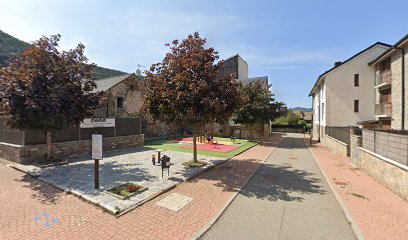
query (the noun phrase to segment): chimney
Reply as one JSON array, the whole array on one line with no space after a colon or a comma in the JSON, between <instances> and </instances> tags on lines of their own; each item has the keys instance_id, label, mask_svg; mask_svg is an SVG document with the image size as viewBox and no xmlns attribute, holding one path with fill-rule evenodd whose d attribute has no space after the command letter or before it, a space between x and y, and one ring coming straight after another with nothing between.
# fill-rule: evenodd
<instances>
[{"instance_id":1,"label":"chimney","mask_svg":"<svg viewBox=\"0 0 408 240\"><path fill-rule=\"evenodd\" d=\"M334 63L334 67L337 67L341 65L343 63L340 61L338 61Z\"/></svg>"}]
</instances>

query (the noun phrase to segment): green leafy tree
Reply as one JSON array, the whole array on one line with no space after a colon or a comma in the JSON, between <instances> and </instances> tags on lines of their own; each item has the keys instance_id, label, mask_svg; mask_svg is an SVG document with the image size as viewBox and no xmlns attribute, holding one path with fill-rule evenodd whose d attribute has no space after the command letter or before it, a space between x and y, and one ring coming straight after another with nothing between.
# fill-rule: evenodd
<instances>
[{"instance_id":1,"label":"green leafy tree","mask_svg":"<svg viewBox=\"0 0 408 240\"><path fill-rule=\"evenodd\" d=\"M7 67L1 70L0 81L0 114L4 116L11 127L23 130L28 129L46 131L48 148L48 158L52 158L52 133L68 126L77 125L86 117L92 114L97 107L100 94L92 92L96 85L91 79L90 68L95 65L88 65L86 56L84 54L84 45L80 44L74 49L67 51L59 51L58 43L61 35L54 35L49 37L42 37L37 41L22 54L9 60Z\"/></svg>"},{"instance_id":2,"label":"green leafy tree","mask_svg":"<svg viewBox=\"0 0 408 240\"><path fill-rule=\"evenodd\" d=\"M251 125L258 124L266 124L274 120L284 114L286 110L285 104L281 102L277 102L273 96L273 94L269 90L269 85L267 90L264 84L260 81L255 81L241 87L241 93L243 97L244 101L242 107L237 110L234 115L233 122L240 124L247 124Z\"/></svg>"},{"instance_id":3,"label":"green leafy tree","mask_svg":"<svg viewBox=\"0 0 408 240\"><path fill-rule=\"evenodd\" d=\"M165 44L171 49L164 58L161 63L153 64L146 73L146 77L144 95L144 107L154 120L158 120L170 124L175 124L185 126L190 126L193 130L194 162L197 162L197 156L196 137L201 126L214 120L217 122L222 122L230 118L235 110L239 107L241 100L238 84L232 76L218 77L223 63L214 64L218 58L218 53L212 47L205 48L206 40L200 37L198 31L180 42L176 39L170 44Z\"/></svg>"},{"instance_id":4,"label":"green leafy tree","mask_svg":"<svg viewBox=\"0 0 408 240\"><path fill-rule=\"evenodd\" d=\"M299 120L298 118L300 118L292 111L290 110L285 113L287 114L276 119L273 123L273 124L282 125L297 125L297 124L305 126L304 125L307 123L303 120Z\"/></svg>"}]
</instances>

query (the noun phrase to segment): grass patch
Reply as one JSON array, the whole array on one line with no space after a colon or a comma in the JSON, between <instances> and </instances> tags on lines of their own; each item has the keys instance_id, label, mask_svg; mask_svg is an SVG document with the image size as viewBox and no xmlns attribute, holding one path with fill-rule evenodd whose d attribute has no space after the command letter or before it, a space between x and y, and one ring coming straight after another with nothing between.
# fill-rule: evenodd
<instances>
[{"instance_id":1,"label":"grass patch","mask_svg":"<svg viewBox=\"0 0 408 240\"><path fill-rule=\"evenodd\" d=\"M237 139L235 143L241 145L240 147L231 151L226 153L218 152L214 152L206 150L197 150L198 154L201 155L216 157L225 158L231 158L239 154L256 145L258 143L246 140ZM193 149L184 148L180 147L180 144L174 143L167 143L167 138L158 139L148 140L145 141L145 148L159 149L175 151L187 153L193 153ZM228 138L220 138L216 137L215 140L222 141L232 141Z\"/></svg>"},{"instance_id":2,"label":"grass patch","mask_svg":"<svg viewBox=\"0 0 408 240\"><path fill-rule=\"evenodd\" d=\"M194 162L194 160L190 160L186 162L183 165L193 168L197 168L202 167L207 165L207 162L199 160L196 161L198 162Z\"/></svg>"}]
</instances>

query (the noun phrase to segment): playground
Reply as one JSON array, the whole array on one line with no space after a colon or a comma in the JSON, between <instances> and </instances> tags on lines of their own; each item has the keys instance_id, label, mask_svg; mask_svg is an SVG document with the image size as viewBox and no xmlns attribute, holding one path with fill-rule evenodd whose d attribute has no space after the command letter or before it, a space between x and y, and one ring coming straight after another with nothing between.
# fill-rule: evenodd
<instances>
[{"instance_id":1,"label":"playground","mask_svg":"<svg viewBox=\"0 0 408 240\"><path fill-rule=\"evenodd\" d=\"M239 139L235 139L215 137L213 140L209 140L202 136L197 138L197 146L198 154L203 155L229 158L234 156L242 152L257 144L251 141ZM191 153L193 152L193 137L178 137L170 139L163 139L145 140L145 147L158 149L169 150Z\"/></svg>"}]
</instances>

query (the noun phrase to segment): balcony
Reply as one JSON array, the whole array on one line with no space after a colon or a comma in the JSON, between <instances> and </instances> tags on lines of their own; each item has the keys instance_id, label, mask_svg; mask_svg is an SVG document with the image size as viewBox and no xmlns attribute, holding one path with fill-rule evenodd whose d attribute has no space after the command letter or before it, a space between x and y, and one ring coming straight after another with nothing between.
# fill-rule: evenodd
<instances>
[{"instance_id":1,"label":"balcony","mask_svg":"<svg viewBox=\"0 0 408 240\"><path fill-rule=\"evenodd\" d=\"M389 70L387 71L383 71L376 75L376 87L380 87L390 85L392 80L392 78L391 71Z\"/></svg>"},{"instance_id":2,"label":"balcony","mask_svg":"<svg viewBox=\"0 0 408 240\"><path fill-rule=\"evenodd\" d=\"M392 113L392 103L390 102L383 102L385 103L380 103L375 105L375 115L378 117L390 117Z\"/></svg>"}]
</instances>

